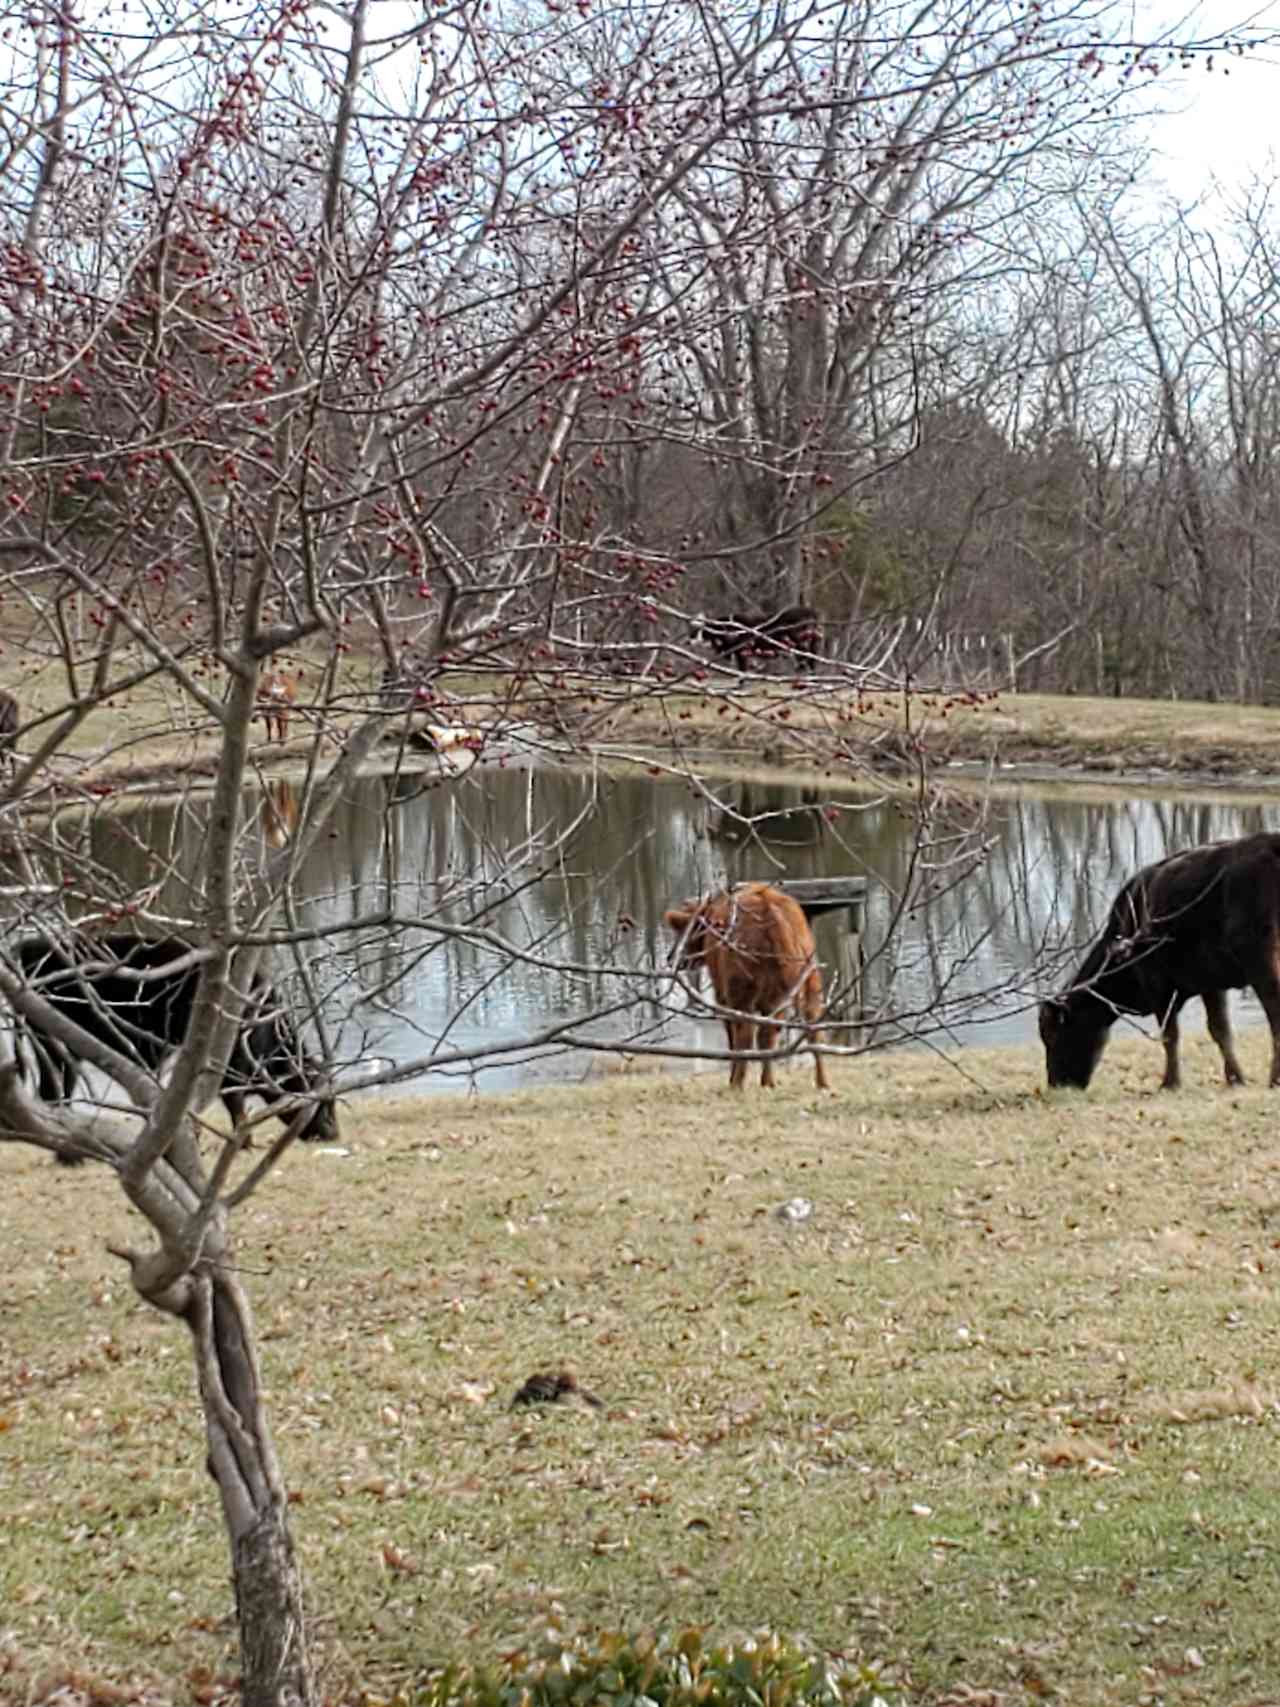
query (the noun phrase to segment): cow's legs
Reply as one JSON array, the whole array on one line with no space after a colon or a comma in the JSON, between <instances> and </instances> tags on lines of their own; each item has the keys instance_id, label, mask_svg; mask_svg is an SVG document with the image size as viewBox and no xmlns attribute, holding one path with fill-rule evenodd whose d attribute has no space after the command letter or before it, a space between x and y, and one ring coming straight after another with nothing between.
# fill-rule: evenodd
<instances>
[{"instance_id":1,"label":"cow's legs","mask_svg":"<svg viewBox=\"0 0 1280 1707\"><path fill-rule=\"evenodd\" d=\"M1253 987L1266 1014L1271 1032L1273 1046L1269 1082L1271 1088L1280 1085L1280 981L1273 972L1254 981Z\"/></svg>"},{"instance_id":2,"label":"cow's legs","mask_svg":"<svg viewBox=\"0 0 1280 1707\"><path fill-rule=\"evenodd\" d=\"M240 1129L246 1113L247 1092L240 1086L224 1087L221 1093L221 1100L232 1122L233 1131ZM252 1147L252 1139L246 1134L244 1140L246 1147Z\"/></svg>"},{"instance_id":3,"label":"cow's legs","mask_svg":"<svg viewBox=\"0 0 1280 1707\"><path fill-rule=\"evenodd\" d=\"M1227 993L1223 991L1205 993L1203 999L1209 1032L1220 1051L1223 1061L1225 1078L1227 1085L1241 1085L1247 1082L1236 1052L1229 1014Z\"/></svg>"},{"instance_id":4,"label":"cow's legs","mask_svg":"<svg viewBox=\"0 0 1280 1707\"><path fill-rule=\"evenodd\" d=\"M780 1028L775 1019L760 1019L756 1029L756 1045L761 1050L774 1050L777 1046ZM761 1062L761 1088L775 1088L774 1062L769 1058Z\"/></svg>"},{"instance_id":5,"label":"cow's legs","mask_svg":"<svg viewBox=\"0 0 1280 1707\"><path fill-rule=\"evenodd\" d=\"M32 1026L28 1028L27 1034L35 1059L38 1082L38 1094L41 1100L50 1103L69 1102L75 1097L79 1072L76 1060L66 1046Z\"/></svg>"},{"instance_id":6,"label":"cow's legs","mask_svg":"<svg viewBox=\"0 0 1280 1707\"><path fill-rule=\"evenodd\" d=\"M750 1022L727 1018L724 1022L728 1038L728 1048L734 1055L730 1072L729 1084L731 1089L741 1089L744 1085L748 1063L737 1051L750 1048L753 1028Z\"/></svg>"},{"instance_id":7,"label":"cow's legs","mask_svg":"<svg viewBox=\"0 0 1280 1707\"><path fill-rule=\"evenodd\" d=\"M1165 1056L1165 1070L1161 1085L1163 1089L1178 1089L1180 1085L1180 1071L1179 1048L1180 1039L1179 1014L1183 1000L1175 998L1171 1003L1162 1026L1161 1033Z\"/></svg>"},{"instance_id":8,"label":"cow's legs","mask_svg":"<svg viewBox=\"0 0 1280 1707\"><path fill-rule=\"evenodd\" d=\"M817 1024L823 1013L823 998L821 976L816 966L811 966L805 980L802 1003L803 1015L808 1023L809 1036L814 1046L821 1042L822 1034ZM830 1089L823 1055L814 1047L815 1083L817 1088L823 1090Z\"/></svg>"}]
</instances>

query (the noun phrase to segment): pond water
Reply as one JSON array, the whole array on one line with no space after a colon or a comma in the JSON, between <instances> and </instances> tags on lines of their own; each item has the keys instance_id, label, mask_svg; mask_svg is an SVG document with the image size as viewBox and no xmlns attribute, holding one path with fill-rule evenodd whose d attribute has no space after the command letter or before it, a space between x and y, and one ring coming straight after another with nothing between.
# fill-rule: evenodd
<instances>
[{"instance_id":1,"label":"pond water","mask_svg":"<svg viewBox=\"0 0 1280 1707\"><path fill-rule=\"evenodd\" d=\"M561 1023L592 1039L719 1050L724 1031L697 1011L669 975L664 908L736 878L868 876L862 1026L839 1040L892 1044L925 1037L946 1047L1034 1038L1036 999L1062 983L1120 883L1141 865L1177 848L1280 825L1280 807L1187 795L1020 793L998 798L961 794L934 815L931 843L921 846L908 816L892 802L818 786L596 773L544 765L509 769L486 766L434 787L419 778L370 775L355 784L332 831L298 873L295 924L340 933L302 952L308 978L322 992L329 1035L349 1085L391 1064L435 1063L401 1091L493 1087L583 1076L607 1058L578 1047L505 1048ZM204 803L198 798L179 809L161 805L64 824L47 851L48 874L57 881L58 841L82 854L86 843L123 894L156 883L155 910L180 919L194 911L191 881L198 869ZM848 945L842 914L817 921L818 947L838 996ZM286 843L290 800L278 790L258 821L258 858L267 842ZM487 1059L452 1064L449 1058L479 1048L499 1051Z\"/></svg>"}]
</instances>

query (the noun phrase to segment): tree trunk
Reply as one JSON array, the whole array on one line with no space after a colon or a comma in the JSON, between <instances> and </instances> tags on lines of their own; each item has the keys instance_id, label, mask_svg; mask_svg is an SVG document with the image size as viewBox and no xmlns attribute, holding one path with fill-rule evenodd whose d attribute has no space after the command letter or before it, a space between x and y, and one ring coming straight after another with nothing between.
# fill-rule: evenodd
<instances>
[{"instance_id":1,"label":"tree trunk","mask_svg":"<svg viewBox=\"0 0 1280 1707\"><path fill-rule=\"evenodd\" d=\"M243 1707L306 1707L314 1698L302 1603L302 1584L284 1508L265 1512L256 1527L233 1541L232 1552L240 1626Z\"/></svg>"},{"instance_id":2,"label":"tree trunk","mask_svg":"<svg viewBox=\"0 0 1280 1707\"><path fill-rule=\"evenodd\" d=\"M209 1448L208 1467L219 1487L229 1536L241 1643L242 1707L309 1707L315 1698L305 1626L302 1583L287 1516L287 1497L263 1407L252 1317L247 1296L223 1263L201 1264L192 1276L193 1292L185 1318L192 1332Z\"/></svg>"}]
</instances>

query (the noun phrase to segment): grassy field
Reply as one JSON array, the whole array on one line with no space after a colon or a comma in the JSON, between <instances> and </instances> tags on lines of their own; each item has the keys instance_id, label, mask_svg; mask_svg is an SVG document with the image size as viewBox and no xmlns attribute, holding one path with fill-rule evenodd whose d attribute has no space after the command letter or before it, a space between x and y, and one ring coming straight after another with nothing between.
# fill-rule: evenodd
<instances>
[{"instance_id":1,"label":"grassy field","mask_svg":"<svg viewBox=\"0 0 1280 1707\"><path fill-rule=\"evenodd\" d=\"M1002 1707L1048 1697L1080 1704L1280 1704L1277 1335L1271 1268L1280 1258L1280 1094L1220 1089L1212 1046L1189 1039L1187 1092L1158 1096L1158 1048L1134 1041L1113 1048L1090 1095L1043 1098L1035 1052L964 1053L964 1076L925 1053L838 1065L829 1099L797 1068L778 1094L729 1098L721 1076L611 1075L584 1089L351 1107L341 1156L304 1148L239 1224L240 1257L260 1314L271 1406L312 1593L324 1688L334 1702L394 1689L444 1659L508 1652L538 1631L701 1625L723 1636L770 1624L833 1651L880 1661L903 1699L939 1707ZM105 1244L139 1237L109 1181L0 1146L0 1702L218 1701L230 1692L236 1657L225 1547L182 1333L138 1304ZM912 706L936 758L1280 776L1280 711L1009 695L978 708L927 697ZM744 702L554 692L559 721L604 745L670 737L792 764L899 724L900 705L772 682ZM212 748L149 688L94 713L56 767L73 785L206 765ZM604 1403L511 1409L510 1397L530 1372L570 1365ZM476 721L506 703L501 683L457 684ZM27 709L56 703L52 679L24 685ZM802 1195L814 1214L794 1223L774 1211ZM1253 1033L1245 1062L1261 1078L1265 1051Z\"/></svg>"},{"instance_id":2,"label":"grassy field","mask_svg":"<svg viewBox=\"0 0 1280 1707\"><path fill-rule=\"evenodd\" d=\"M927 1053L838 1063L828 1098L797 1065L777 1093L730 1097L720 1076L629 1075L509 1097L359 1103L348 1110L343 1155L302 1148L239 1223L239 1256L259 1313L272 1410L311 1590L323 1684L331 1700L395 1687L445 1658L506 1652L539 1630L703 1625L723 1635L770 1624L834 1651L880 1660L903 1699L924 1704L1280 1702L1277 1252L1280 1248L1280 1098L1260 1088L1224 1091L1208 1040L1191 1038L1185 1092L1156 1094L1159 1047L1136 1039L1114 1045L1090 1094L1043 1096L1038 1051L965 1052L965 1075ZM104 1242L138 1237L107 1178L0 1148L0 1699L217 1701L235 1670L227 1562L182 1332L137 1303ZM532 1371L570 1365L603 1402L512 1409L511 1395ZM1264 1072L1263 1036L1248 1033L1245 1060L1255 1079ZM814 1206L799 1223L774 1213L797 1196Z\"/></svg>"}]
</instances>

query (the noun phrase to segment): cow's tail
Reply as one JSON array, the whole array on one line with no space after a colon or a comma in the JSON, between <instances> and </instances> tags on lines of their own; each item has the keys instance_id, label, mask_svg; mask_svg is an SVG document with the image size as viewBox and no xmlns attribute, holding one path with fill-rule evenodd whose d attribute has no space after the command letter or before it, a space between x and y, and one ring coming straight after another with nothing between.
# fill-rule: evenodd
<instances>
[{"instance_id":1,"label":"cow's tail","mask_svg":"<svg viewBox=\"0 0 1280 1707\"><path fill-rule=\"evenodd\" d=\"M824 1039L821 1025L825 1012L825 1008L821 970L812 958L801 989L801 1004L806 1024L806 1033L814 1059L816 1080L820 1088L827 1088L824 1058L819 1049Z\"/></svg>"}]
</instances>

